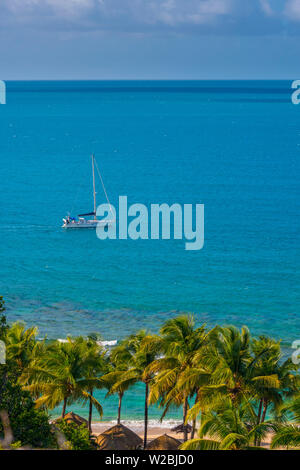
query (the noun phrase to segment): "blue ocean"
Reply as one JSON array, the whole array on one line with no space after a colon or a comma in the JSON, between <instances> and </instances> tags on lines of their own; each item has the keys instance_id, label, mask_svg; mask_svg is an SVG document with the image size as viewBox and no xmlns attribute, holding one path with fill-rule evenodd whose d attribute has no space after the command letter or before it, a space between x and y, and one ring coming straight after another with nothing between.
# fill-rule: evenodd
<instances>
[{"instance_id":1,"label":"blue ocean","mask_svg":"<svg viewBox=\"0 0 300 470\"><path fill-rule=\"evenodd\" d=\"M7 82L7 105L0 105L0 152L1 166L0 219L0 293L6 300L8 320L39 326L39 335L55 338L99 332L104 340L117 340L140 329L157 332L164 320L183 312L193 312L197 322L211 327L217 324L248 325L254 335L267 334L282 340L287 352L293 340L300 339L299 213L300 209L299 173L300 131L300 107L291 103L291 81L143 81L37 82ZM201 251L186 251L183 240L99 240L93 230L66 231L61 228L63 217L68 213L90 212L93 208L91 162L91 153L95 154L111 203L117 207L119 195L127 195L129 204L205 204L205 245ZM143 414L143 388L139 386L125 394L123 416L128 420L140 420ZM116 398L105 399L101 392L106 422L116 416ZM99 183L97 190L97 203L107 202ZM157 419L162 411L152 407L150 419ZM172 410L167 419L180 417L181 411ZM76 408L82 415L87 411Z\"/></svg>"}]
</instances>

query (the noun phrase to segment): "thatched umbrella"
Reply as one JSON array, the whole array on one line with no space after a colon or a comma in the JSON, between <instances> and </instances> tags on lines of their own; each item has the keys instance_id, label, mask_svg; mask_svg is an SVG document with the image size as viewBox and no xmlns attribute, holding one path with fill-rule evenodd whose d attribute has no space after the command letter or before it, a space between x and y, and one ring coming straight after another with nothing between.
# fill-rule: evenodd
<instances>
[{"instance_id":1,"label":"thatched umbrella","mask_svg":"<svg viewBox=\"0 0 300 470\"><path fill-rule=\"evenodd\" d=\"M141 447L143 443L142 439L136 434L122 424L118 424L107 430L98 436L96 440L96 443L98 447L98 450L135 450Z\"/></svg>"},{"instance_id":2,"label":"thatched umbrella","mask_svg":"<svg viewBox=\"0 0 300 470\"><path fill-rule=\"evenodd\" d=\"M192 429L192 426L189 424L183 425L185 424L181 424L171 429L172 432L179 433L184 433L185 429L187 433L191 433Z\"/></svg>"},{"instance_id":3,"label":"thatched umbrella","mask_svg":"<svg viewBox=\"0 0 300 470\"><path fill-rule=\"evenodd\" d=\"M163 435L158 437L152 441L147 445L147 450L171 450L169 451L177 450L179 446L181 443L180 441L166 434Z\"/></svg>"},{"instance_id":4,"label":"thatched umbrella","mask_svg":"<svg viewBox=\"0 0 300 470\"><path fill-rule=\"evenodd\" d=\"M70 412L65 415L64 420L68 423L74 423L79 426L84 425L88 428L88 421L82 417L72 412Z\"/></svg>"}]
</instances>

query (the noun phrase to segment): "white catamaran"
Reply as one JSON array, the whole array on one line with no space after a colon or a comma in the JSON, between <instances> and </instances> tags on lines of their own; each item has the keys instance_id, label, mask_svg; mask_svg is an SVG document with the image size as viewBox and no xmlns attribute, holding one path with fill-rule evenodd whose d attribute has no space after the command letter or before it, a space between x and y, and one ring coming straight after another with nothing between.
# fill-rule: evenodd
<instances>
[{"instance_id":1,"label":"white catamaran","mask_svg":"<svg viewBox=\"0 0 300 470\"><path fill-rule=\"evenodd\" d=\"M98 220L96 213L97 209L96 198L95 170L95 165L103 188L103 189L107 202L111 209L111 205L104 185L103 180L96 161L94 155L92 155L92 166L93 188L93 194L94 210L91 212L78 215L78 218L72 217L70 214L63 219L63 223L62 227L66 229L96 228L98 224L108 226L115 223L112 208L111 211L111 218L107 218L102 220ZM88 217L93 215L93 219L85 219L85 217Z\"/></svg>"}]
</instances>

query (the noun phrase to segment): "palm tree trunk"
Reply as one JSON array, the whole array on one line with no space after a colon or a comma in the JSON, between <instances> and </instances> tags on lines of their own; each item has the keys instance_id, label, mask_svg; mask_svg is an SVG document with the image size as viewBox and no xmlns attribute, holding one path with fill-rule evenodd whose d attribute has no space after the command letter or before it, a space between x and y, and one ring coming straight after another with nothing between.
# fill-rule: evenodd
<instances>
[{"instance_id":1,"label":"palm tree trunk","mask_svg":"<svg viewBox=\"0 0 300 470\"><path fill-rule=\"evenodd\" d=\"M118 414L117 424L120 424L121 422L121 410L122 402L123 394L121 391L119 394Z\"/></svg>"},{"instance_id":2,"label":"palm tree trunk","mask_svg":"<svg viewBox=\"0 0 300 470\"><path fill-rule=\"evenodd\" d=\"M66 412L67 398L64 398L62 412L62 416L61 414L62 419L64 419Z\"/></svg>"},{"instance_id":3,"label":"palm tree trunk","mask_svg":"<svg viewBox=\"0 0 300 470\"><path fill-rule=\"evenodd\" d=\"M263 402L263 412L261 420L261 422L262 424L265 420L267 410L268 406L268 401L264 399ZM261 443L261 439L258 440L258 444L260 447Z\"/></svg>"},{"instance_id":4,"label":"palm tree trunk","mask_svg":"<svg viewBox=\"0 0 300 470\"><path fill-rule=\"evenodd\" d=\"M192 426L191 439L194 439L195 434L196 430L196 426L197 420L195 417L192 422ZM199 388L196 393L195 403L194 404L196 405L200 399L199 394Z\"/></svg>"},{"instance_id":5,"label":"palm tree trunk","mask_svg":"<svg viewBox=\"0 0 300 470\"><path fill-rule=\"evenodd\" d=\"M193 419L192 426L191 439L194 439L196 428L196 419Z\"/></svg>"},{"instance_id":6,"label":"palm tree trunk","mask_svg":"<svg viewBox=\"0 0 300 470\"><path fill-rule=\"evenodd\" d=\"M267 410L268 406L268 401L266 400L264 400L264 405L262 418L261 422L263 423L265 420Z\"/></svg>"},{"instance_id":7,"label":"palm tree trunk","mask_svg":"<svg viewBox=\"0 0 300 470\"><path fill-rule=\"evenodd\" d=\"M89 434L91 434L92 430L92 420L93 406L91 398L90 398L89 401L89 411L88 426ZM93 391L90 391L90 394L92 398L93 395Z\"/></svg>"},{"instance_id":8,"label":"palm tree trunk","mask_svg":"<svg viewBox=\"0 0 300 470\"><path fill-rule=\"evenodd\" d=\"M261 399L259 403L259 406L257 420L257 424L260 424L261 414L262 413L263 399Z\"/></svg>"},{"instance_id":9,"label":"palm tree trunk","mask_svg":"<svg viewBox=\"0 0 300 470\"><path fill-rule=\"evenodd\" d=\"M258 411L257 422L257 424L260 424L262 409L263 403L263 399L260 399ZM257 438L255 438L254 444L257 446L259 442L259 439Z\"/></svg>"},{"instance_id":10,"label":"palm tree trunk","mask_svg":"<svg viewBox=\"0 0 300 470\"><path fill-rule=\"evenodd\" d=\"M147 381L145 384L145 403L144 422L144 441L143 445L144 449L146 449L147 441L148 421L148 401L149 387Z\"/></svg>"},{"instance_id":11,"label":"palm tree trunk","mask_svg":"<svg viewBox=\"0 0 300 470\"><path fill-rule=\"evenodd\" d=\"M186 424L185 425L187 415L188 407L188 399L186 398L185 397L183 411L183 415L184 437L184 442L186 442L188 437L187 429Z\"/></svg>"}]
</instances>

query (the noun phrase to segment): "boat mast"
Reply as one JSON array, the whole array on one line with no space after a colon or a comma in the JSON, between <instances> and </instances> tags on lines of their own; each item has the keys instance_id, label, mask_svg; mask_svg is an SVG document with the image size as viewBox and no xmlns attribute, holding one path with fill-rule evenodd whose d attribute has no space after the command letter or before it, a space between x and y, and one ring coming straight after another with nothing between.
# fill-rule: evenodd
<instances>
[{"instance_id":1,"label":"boat mast","mask_svg":"<svg viewBox=\"0 0 300 470\"><path fill-rule=\"evenodd\" d=\"M92 165L93 183L93 191L94 209L94 220L97 220L96 213L96 208L97 210L96 203L96 199L95 182L95 178L94 161L94 154L92 154Z\"/></svg>"}]
</instances>

